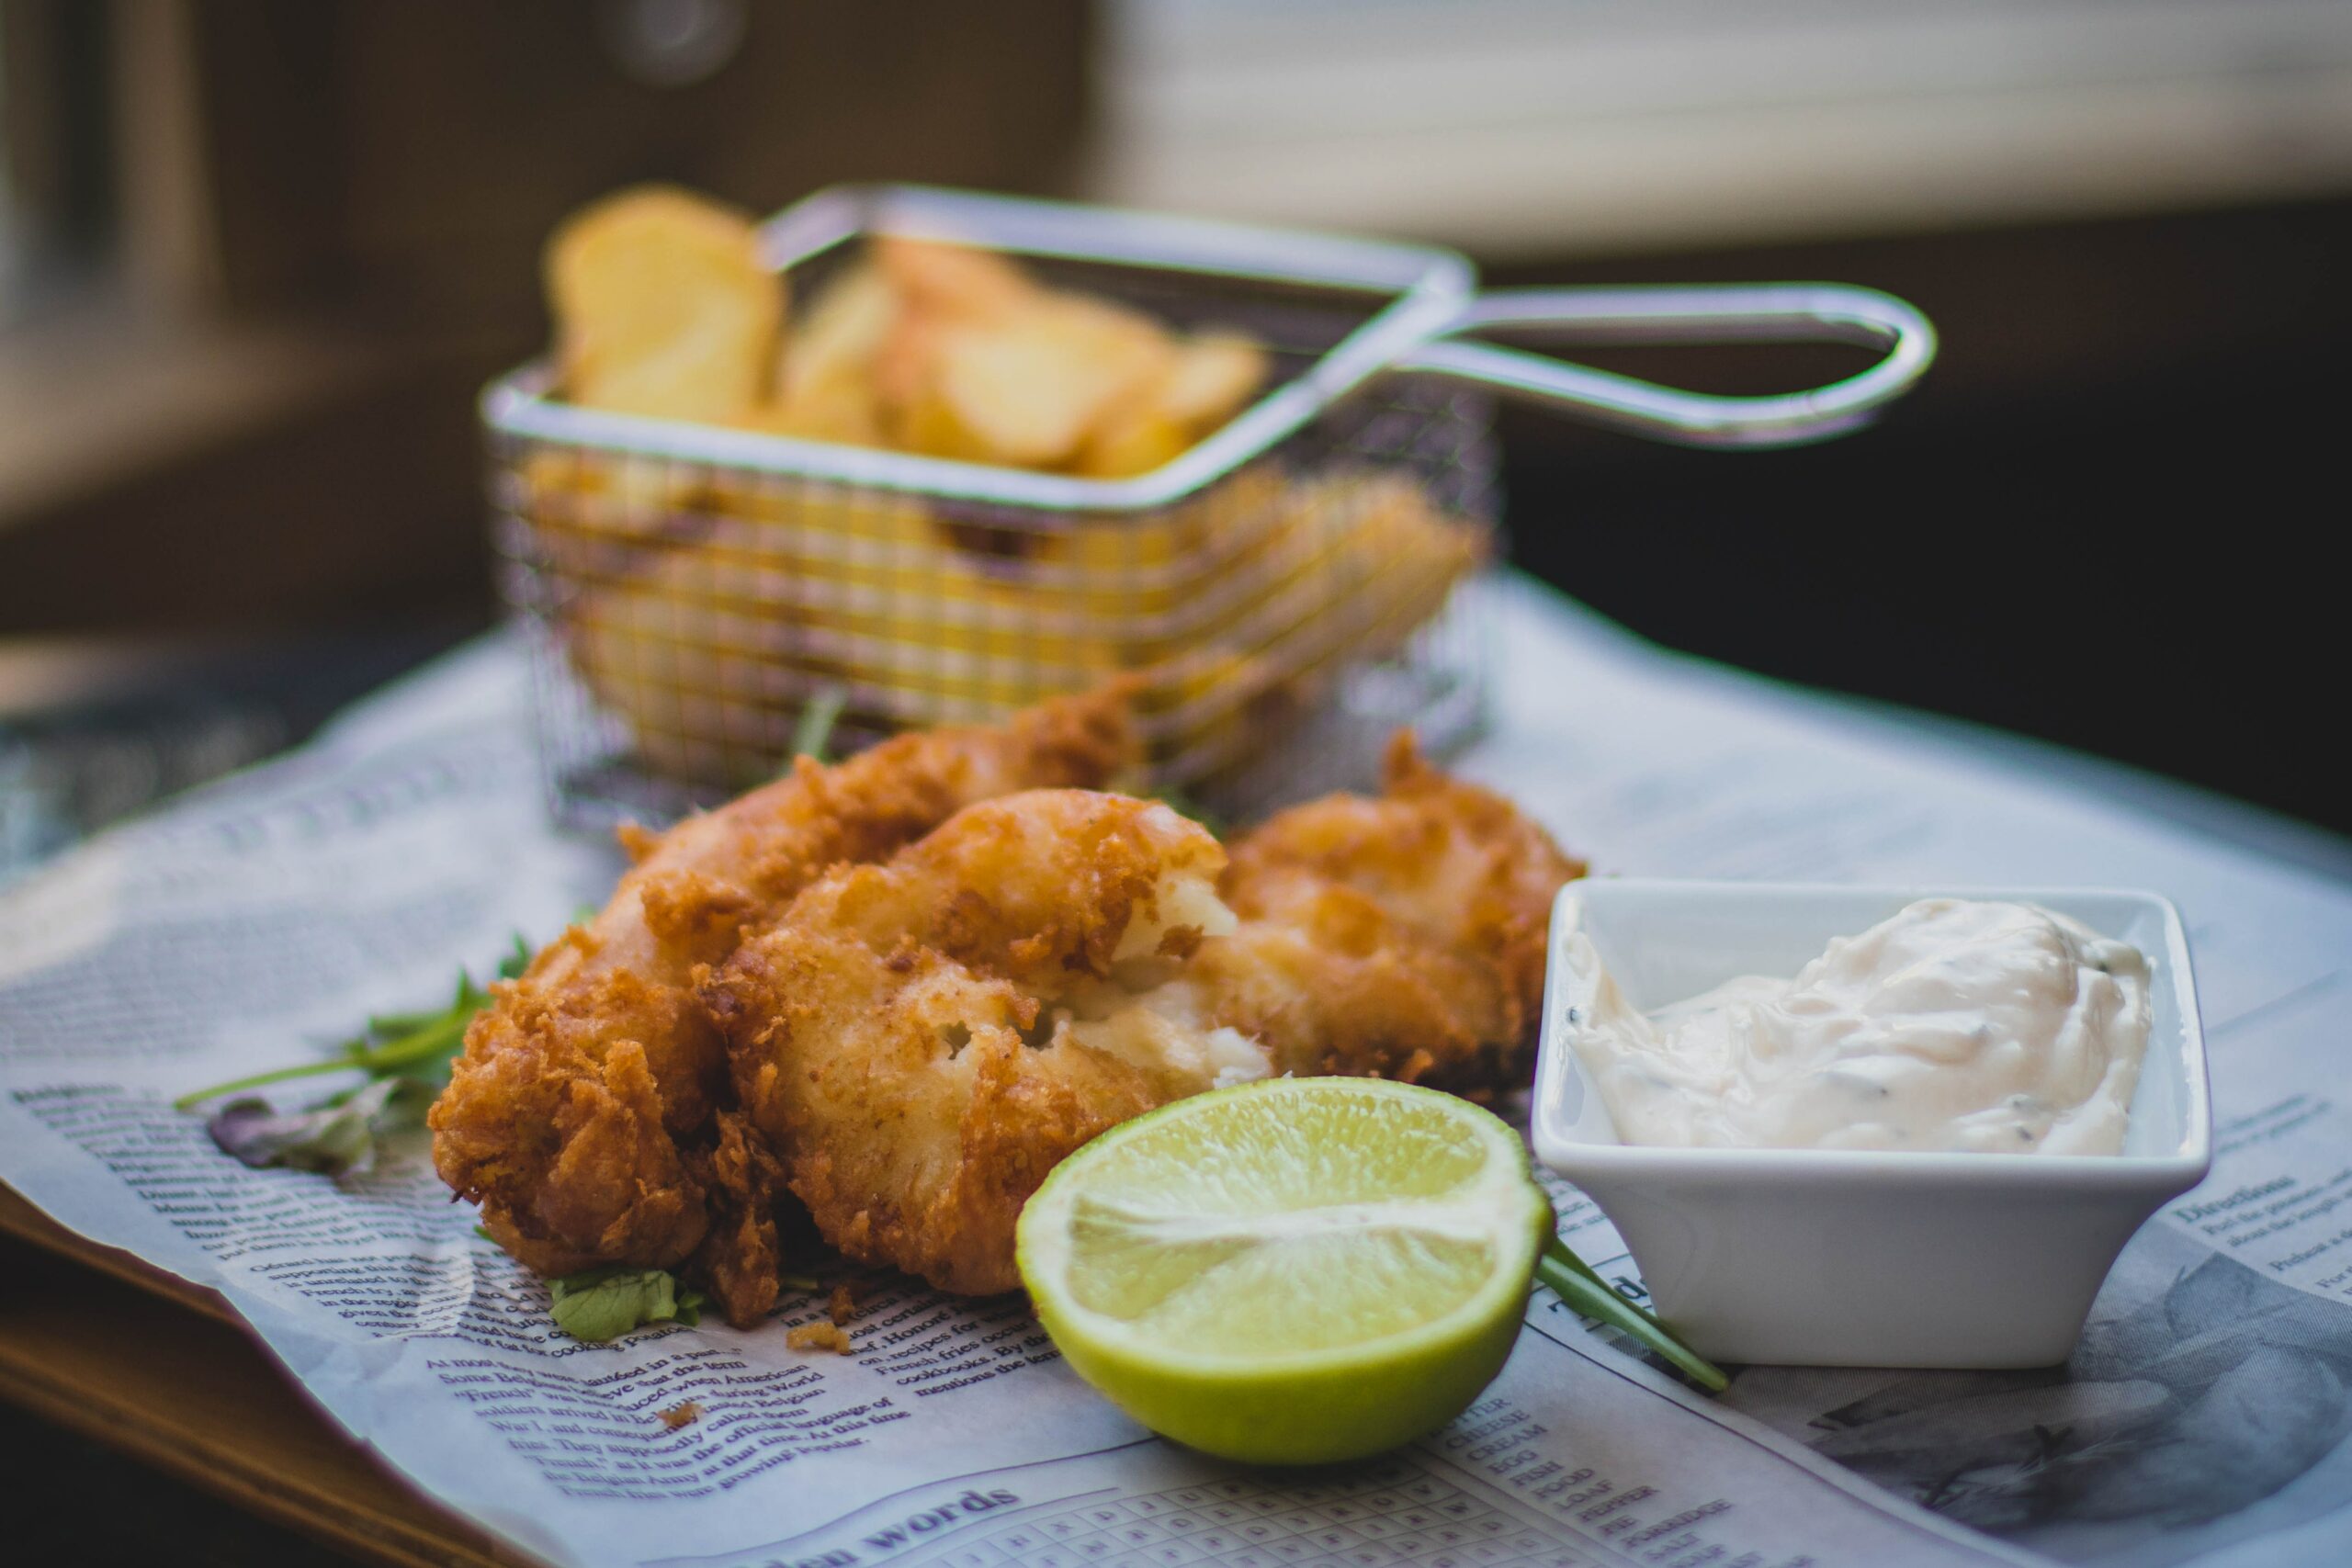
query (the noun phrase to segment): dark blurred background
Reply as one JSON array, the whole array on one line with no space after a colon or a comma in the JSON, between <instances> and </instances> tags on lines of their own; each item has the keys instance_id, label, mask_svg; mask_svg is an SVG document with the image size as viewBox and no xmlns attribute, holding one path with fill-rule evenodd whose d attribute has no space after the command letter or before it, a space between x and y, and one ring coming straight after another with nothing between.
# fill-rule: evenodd
<instances>
[{"instance_id":1,"label":"dark blurred background","mask_svg":"<svg viewBox=\"0 0 2352 1568\"><path fill-rule=\"evenodd\" d=\"M344 0L0 0L0 867L153 794L287 743L342 700L492 619L472 393L544 343L536 254L560 215L624 181L675 178L766 211L835 180L905 177L1426 238L1467 249L1497 282L1836 278L1910 298L1939 324L1945 355L1923 389L1861 437L1780 454L1695 454L1508 413L1508 521L1520 563L1653 638L1771 673L2013 728L2346 829L2352 803L2309 758L2345 669L2324 538L2344 519L2341 363L2352 337L2352 6L2284 0L1991 0L1962 8L1908 0L1000 0L989 6L811 6L778 0L517 0L493 6ZM1620 351L1600 362L1722 391L1788 389L1840 370L1834 350Z\"/></svg>"}]
</instances>

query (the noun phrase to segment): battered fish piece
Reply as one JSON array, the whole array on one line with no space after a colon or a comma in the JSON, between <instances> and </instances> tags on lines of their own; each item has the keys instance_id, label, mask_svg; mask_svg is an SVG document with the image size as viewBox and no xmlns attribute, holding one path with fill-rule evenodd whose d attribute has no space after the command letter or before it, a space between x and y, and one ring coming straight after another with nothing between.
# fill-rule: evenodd
<instances>
[{"instance_id":1,"label":"battered fish piece","mask_svg":"<svg viewBox=\"0 0 2352 1568\"><path fill-rule=\"evenodd\" d=\"M741 1104L827 1241L859 1261L893 1265L952 1292L982 1294L1016 1287L1012 1229L1022 1205L1057 1162L1106 1127L1177 1098L1272 1073L1377 1075L1485 1095L1523 1080L1540 1003L1552 896L1584 869L1505 800L1430 769L1402 735L1391 746L1384 796L1335 795L1275 816L1226 856L1204 831L1158 805L1075 791L1019 795L968 808L887 863L831 872L712 976L701 995L728 1036Z\"/></svg>"},{"instance_id":2,"label":"battered fish piece","mask_svg":"<svg viewBox=\"0 0 2352 1568\"><path fill-rule=\"evenodd\" d=\"M1021 1205L1057 1162L1102 1130L1171 1100L1269 1071L1264 1053L1228 1031L1205 1030L1150 1012L1137 997L1232 919L1213 892L1226 855L1207 831L1159 804L1080 790L1023 793L970 807L886 864L836 868L802 893L781 923L744 945L701 993L732 1043L740 1100L827 1241L855 1260L891 1264L953 1292L988 1294L1017 1286L1010 1241Z\"/></svg>"},{"instance_id":3,"label":"battered fish piece","mask_svg":"<svg viewBox=\"0 0 2352 1568\"><path fill-rule=\"evenodd\" d=\"M541 1273L560 1274L606 1261L671 1268L690 1259L729 1306L775 1293L774 1195L782 1172L774 1155L734 1111L725 1043L692 991L697 967L724 963L744 937L781 915L793 897L831 865L883 859L975 802L1036 786L1100 786L1139 756L1123 691L1114 690L1029 709L1002 727L940 730L900 737L828 769L802 758L788 776L658 835L625 834L637 861L603 912L543 950L519 980L495 987L495 1003L474 1021L450 1084L430 1113L436 1168L455 1191L480 1203L485 1228L515 1258Z\"/></svg>"},{"instance_id":4,"label":"battered fish piece","mask_svg":"<svg viewBox=\"0 0 2352 1568\"><path fill-rule=\"evenodd\" d=\"M1204 993L1204 1012L1264 1043L1281 1073L1380 1077L1424 1082L1479 1100L1527 1081L1542 1002L1550 907L1559 888L1588 870L1503 796L1449 776L1422 760L1408 731L1398 731L1387 748L1381 797L1338 794L1278 813L1236 843L1220 891L1241 922L1234 935L1204 947L1187 979Z\"/></svg>"}]
</instances>

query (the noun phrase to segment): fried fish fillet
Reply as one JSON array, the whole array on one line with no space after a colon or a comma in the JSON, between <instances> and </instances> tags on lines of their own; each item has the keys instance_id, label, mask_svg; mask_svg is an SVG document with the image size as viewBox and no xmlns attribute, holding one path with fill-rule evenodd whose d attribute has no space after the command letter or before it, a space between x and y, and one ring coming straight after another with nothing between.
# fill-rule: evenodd
<instances>
[{"instance_id":1,"label":"fried fish fillet","mask_svg":"<svg viewBox=\"0 0 2352 1568\"><path fill-rule=\"evenodd\" d=\"M1234 843L1220 891L1240 921L1232 936L1203 947L1187 978L1214 998L1206 1010L1265 1045L1281 1073L1386 1077L1426 1083L1477 1098L1526 1082L1541 1005L1551 903L1561 886L1585 874L1586 863L1564 853L1544 829L1497 794L1453 778L1420 758L1408 731L1391 739L1380 796L1337 794L1280 812Z\"/></svg>"},{"instance_id":2,"label":"fried fish fillet","mask_svg":"<svg viewBox=\"0 0 2352 1568\"><path fill-rule=\"evenodd\" d=\"M540 1273L563 1273L605 1261L672 1267L688 1259L726 1295L734 1280L774 1282L775 1156L734 1112L725 1043L692 989L697 967L724 963L745 935L777 918L799 890L832 865L884 859L973 803L1030 787L1102 785L1138 755L1122 692L1046 703L998 728L947 729L900 737L829 769L802 759L787 776L660 834L630 837L636 862L604 910L544 950L473 1023L451 1082L431 1112L435 1167L455 1191L480 1203L485 1227L514 1256Z\"/></svg>"},{"instance_id":3,"label":"fried fish fillet","mask_svg":"<svg viewBox=\"0 0 2352 1568\"><path fill-rule=\"evenodd\" d=\"M1430 769L1402 737L1392 746L1383 797L1332 796L1276 816L1226 855L1204 831L1160 806L1080 790L1023 794L969 807L884 864L838 868L808 887L779 921L715 971L700 994L728 1038L741 1104L827 1241L855 1259L901 1268L952 1292L986 1294L1017 1285L1012 1241L1019 1209L1055 1164L1100 1131L1160 1104L1223 1084L1284 1072L1384 1076L1483 1094L1523 1077L1540 1001L1551 897L1582 868L1504 800Z\"/></svg>"},{"instance_id":4,"label":"fried fish fillet","mask_svg":"<svg viewBox=\"0 0 2352 1568\"><path fill-rule=\"evenodd\" d=\"M1143 1012L1128 975L1178 959L1231 919L1212 891L1225 855L1208 832L1159 804L1085 791L1040 791L973 806L885 864L838 867L801 894L784 921L747 944L706 987L703 997L732 1041L741 1102L827 1241L855 1259L892 1264L954 1292L986 1294L1013 1287L1010 1238L1020 1207L1056 1162L1109 1125L1231 1077L1264 1076L1264 1055L1241 1038L1193 1030Z\"/></svg>"}]
</instances>

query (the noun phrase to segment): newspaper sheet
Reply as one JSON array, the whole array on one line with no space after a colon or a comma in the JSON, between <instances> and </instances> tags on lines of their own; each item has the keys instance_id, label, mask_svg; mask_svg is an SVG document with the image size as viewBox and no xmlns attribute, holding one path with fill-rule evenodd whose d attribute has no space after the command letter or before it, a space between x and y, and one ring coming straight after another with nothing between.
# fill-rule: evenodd
<instances>
[{"instance_id":1,"label":"newspaper sheet","mask_svg":"<svg viewBox=\"0 0 2352 1568\"><path fill-rule=\"evenodd\" d=\"M2108 884L2160 889L2188 919L2213 1063L2219 1153L2211 1180L2154 1221L2125 1253L2069 1366L2012 1375L1745 1368L1721 1400L1696 1396L1537 1292L1520 1346L1498 1382L1453 1427L1374 1463L1302 1474L1232 1468L1150 1438L1076 1381L1017 1297L969 1303L900 1285L864 1305L850 1355L787 1350L783 1328L672 1327L586 1346L552 1327L542 1286L478 1235L413 1146L345 1181L236 1165L170 1099L197 1085L298 1059L371 1010L406 1009L441 994L459 963L481 972L517 931L544 939L611 886L617 857L547 827L528 737L526 670L516 645L492 638L370 700L303 750L95 842L0 895L0 1178L70 1227L223 1293L327 1413L424 1492L556 1563L707 1565L1282 1564L1618 1564L2343 1562L2352 1552L2352 1060L2340 1019L2352 946L2352 891L1876 719L1645 648L1525 582L1481 585L1506 662L1494 731L1463 766L1529 807L1604 872L1706 876ZM1575 1246L1632 1294L1640 1280L1605 1219L1565 1187L1555 1192ZM786 1300L785 1325L819 1316L824 1292Z\"/></svg>"}]
</instances>

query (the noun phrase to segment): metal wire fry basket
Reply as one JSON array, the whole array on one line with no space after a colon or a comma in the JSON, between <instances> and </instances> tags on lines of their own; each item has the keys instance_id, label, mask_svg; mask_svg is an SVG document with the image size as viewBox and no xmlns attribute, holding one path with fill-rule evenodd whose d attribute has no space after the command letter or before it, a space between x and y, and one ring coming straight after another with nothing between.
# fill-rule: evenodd
<instances>
[{"instance_id":1,"label":"metal wire fry basket","mask_svg":"<svg viewBox=\"0 0 2352 1568\"><path fill-rule=\"evenodd\" d=\"M671 818L775 775L812 704L839 705L838 749L910 727L990 719L1048 696L1129 678L1155 789L1180 789L1235 815L1368 775L1381 737L1406 723L1442 754L1478 725L1484 659L1476 628L1447 610L1456 583L1494 555L1498 517L1492 394L1531 397L1669 440L1745 446L1815 439L1850 427L1911 384L1933 354L1928 324L1897 300L1836 286L1477 294L1468 261L1442 250L919 188L830 190L786 210L762 231L767 254L803 299L877 232L970 243L1016 255L1043 280L1136 306L1180 328L1238 327L1268 348L1274 371L1257 402L1192 450L1140 478L1102 481L601 412L560 402L544 364L496 380L483 395L503 589L533 646L542 756L553 810L574 826ZM1662 389L1463 337L1487 330L1543 331L1586 339L1841 338L1890 351L1863 376L1788 399L1720 399Z\"/></svg>"}]
</instances>

